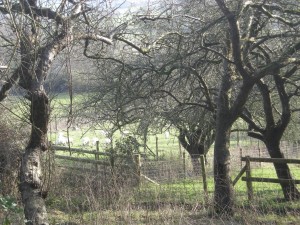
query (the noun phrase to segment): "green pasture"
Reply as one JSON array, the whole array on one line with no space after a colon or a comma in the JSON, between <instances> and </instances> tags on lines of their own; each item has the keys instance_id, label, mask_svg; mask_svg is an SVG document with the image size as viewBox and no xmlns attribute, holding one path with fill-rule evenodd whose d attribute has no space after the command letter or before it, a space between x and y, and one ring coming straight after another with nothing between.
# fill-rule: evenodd
<instances>
[{"instance_id":1,"label":"green pasture","mask_svg":"<svg viewBox=\"0 0 300 225\"><path fill-rule=\"evenodd\" d=\"M183 179L170 183L163 183L156 185L145 181L138 187L136 187L120 195L116 201L111 207L105 207L98 211L88 210L67 212L57 210L60 204L66 205L64 198L54 204L53 200L49 206L50 210L50 214L53 221L63 221L67 220L76 221L80 221L85 224L94 224L98 220L100 224L266 224L297 224L300 220L300 202L296 201L288 202L283 200L283 196L279 185L267 183L253 183L254 198L250 203L247 199L247 195L246 182L239 180L234 189L236 196L235 217L228 219L215 217L213 213L213 199L214 183L212 177L208 177L208 192L207 197L203 191L203 185L200 177L196 178ZM252 175L258 177L275 177L275 171L270 167L258 168L252 170ZM82 199L83 194L79 197L74 195L72 199L68 199L68 201L77 202L89 202ZM293 167L292 171L296 178L300 179L300 171L298 167ZM234 174L231 178L236 178ZM101 205L101 199L97 199L99 200Z\"/></svg>"},{"instance_id":2,"label":"green pasture","mask_svg":"<svg viewBox=\"0 0 300 225\"><path fill-rule=\"evenodd\" d=\"M50 96L51 100L51 106L52 112L51 110L52 122L54 119L54 117L61 118L67 118L69 113L70 105L70 97L68 93L55 94L57 95ZM165 133L166 129L161 129L161 133L155 134L159 137L160 145L166 145L163 147L169 147L172 141L178 143L178 142L176 137L178 133L175 129L171 128L167 130L170 131L170 138L165 138ZM87 101L87 100L92 93L83 93L79 94L75 93L72 98L73 113L78 113L76 110L80 109L80 104ZM232 145L237 145L237 136L239 136L239 141L241 145L245 145L250 139L246 137L246 135L241 134L233 133L231 143L232 141ZM92 134L95 129L102 129L98 127L89 128L91 127L87 124L83 128L81 135L83 135L85 131L87 135ZM148 138L149 142L149 146L151 146L151 148L155 148L155 135L152 134ZM122 129L124 130L126 129L130 131L134 131L135 127L131 125ZM241 127L241 121L237 121L237 126ZM168 139L166 140L161 142L162 139ZM103 125L104 126L109 127L109 125ZM120 134L116 134L117 137Z\"/></svg>"},{"instance_id":3,"label":"green pasture","mask_svg":"<svg viewBox=\"0 0 300 225\"><path fill-rule=\"evenodd\" d=\"M202 176L197 179L189 179L191 178L184 179L171 183L163 183L159 185L152 184L146 181L142 183L137 192L139 197L135 198L141 201L150 201L154 199L160 199L163 201L180 202L184 201L188 203L194 204L204 199L204 193L203 189ZM256 182L252 182L254 194L254 198L260 199L262 196L265 200L275 198L283 198L283 196L280 185L274 183ZM277 178L274 168L270 164L270 166L258 168L251 169L251 177ZM247 190L246 183L240 179L234 187L235 192L238 197L242 202L247 200ZM214 191L214 182L212 176L207 176L208 196L212 196ZM300 179L300 167L296 166L290 166L291 171L294 179ZM236 177L239 171L234 171L232 174L232 180ZM300 201L299 204L300 207Z\"/></svg>"},{"instance_id":4,"label":"green pasture","mask_svg":"<svg viewBox=\"0 0 300 225\"><path fill-rule=\"evenodd\" d=\"M60 192L65 193L70 188L70 195L49 195L47 202L49 208L50 224L67 224L66 221L74 221L78 224L201 224L298 224L300 220L300 201L287 202L283 200L283 195L279 184L253 182L254 200L248 202L246 182L239 180L234 187L236 199L236 215L229 220L214 217L213 210L214 182L210 167L209 172L207 178L208 193L204 195L202 177L180 179L170 182L160 182L159 186L143 180L140 186L124 190L111 207L102 207L106 200L98 198L87 192L75 192L73 186L64 185ZM51 103L52 113L51 111L52 127L49 131L49 139L54 144L59 132L63 132L65 136L69 135L74 140L71 148L80 148L90 150L95 150L97 146L82 146L81 139L85 137L98 137L100 144L100 152L108 151L103 143L106 137L98 132L102 127L91 127L87 124L78 130L66 127L57 131L53 129L54 120L66 119L69 112L70 102L68 94L60 94L53 98ZM170 130L170 137L166 138L164 131L158 134L152 134L147 137L147 146L154 154L158 149L159 160L171 160L179 156L180 149L175 128ZM254 166L251 171L253 177L277 178L272 164L262 164L262 167ZM258 145L256 141L251 142L247 137L240 136L238 144L236 134L232 135L231 146L248 146L253 144ZM12 101L14 114L22 116L28 106L24 102ZM295 179L300 179L300 167L291 164L290 168ZM73 153L72 157L95 159L94 154L86 154ZM85 99L87 95L75 95L73 101L74 106ZM121 132L116 132L113 137L113 145L122 139ZM144 152L143 141L142 137L129 134L135 136L141 145L139 151ZM234 169L231 174L233 179L238 175L239 169ZM88 208L81 208L81 202L88 203ZM70 152L58 152L58 154L70 156ZM68 212L69 208L76 209ZM209 155L213 153L211 148ZM133 131L131 126L128 130ZM69 161L70 166L74 165Z\"/></svg>"},{"instance_id":5,"label":"green pasture","mask_svg":"<svg viewBox=\"0 0 300 225\"><path fill-rule=\"evenodd\" d=\"M89 137L91 140L94 136L98 138L100 143L100 151L105 151L103 144L105 137L98 131L105 129L109 130L110 124L102 124L101 127L89 124L81 124L78 130L74 130L76 122L69 127L67 126L67 122L70 110L70 97L68 93L62 93L58 94L49 94L51 111L49 134L49 140L55 145L59 132L63 132L64 136L68 136L74 140L70 147L89 149L95 149L95 146L82 146L82 141L80 140L84 137ZM153 134L149 134L147 137L147 147L146 151L156 154L158 151L158 156L162 159L179 155L180 149L177 137L178 133L176 129L171 127L167 130L171 133L168 139L165 135L166 129L162 129L161 133ZM24 117L28 116L29 104L22 96L10 96L7 100L9 103L7 109L20 119L26 121ZM250 139L244 135L235 133L232 133L231 146L234 147L239 145L245 147L259 144L255 139ZM76 118L81 103L87 100L90 94L88 93L74 93L72 97L72 110L75 115L72 115ZM135 136L141 145L140 152L144 152L143 139L141 136L134 135L135 131L135 127L132 125L122 129L125 130L129 130L131 135ZM113 140L113 144L114 144L121 139L121 133L118 131L114 133ZM55 128L58 124L63 124L57 131ZM236 125L240 127L244 125L239 121ZM210 150L209 155L212 155L213 150ZM239 136L239 141L237 141L237 136Z\"/></svg>"},{"instance_id":6,"label":"green pasture","mask_svg":"<svg viewBox=\"0 0 300 225\"><path fill-rule=\"evenodd\" d=\"M111 207L98 207L89 193L77 193L74 187L65 187L59 196L50 196L46 199L51 225L66 224L86 224L84 225L104 224L191 224L280 224L284 225L299 224L300 218L300 201L284 201L280 188L278 184L260 183L253 183L254 191L254 198L250 203L247 199L246 185L244 181L239 181L235 187L236 198L235 213L234 217L228 218L220 218L214 215L213 210L213 178L208 178L208 198L205 198L202 186L201 178L195 178L193 179L185 179L171 183L156 185L150 183L144 182L138 187L132 189L124 193L117 198L115 204ZM275 174L273 168L267 168L252 169L252 175L257 177L270 175L272 178ZM299 180L300 171L297 167L291 169L295 175ZM66 189L70 189L71 196L64 196ZM86 209L79 206L84 203L88 204ZM97 202L105 201L98 197ZM14 218L11 213L10 218Z\"/></svg>"}]
</instances>

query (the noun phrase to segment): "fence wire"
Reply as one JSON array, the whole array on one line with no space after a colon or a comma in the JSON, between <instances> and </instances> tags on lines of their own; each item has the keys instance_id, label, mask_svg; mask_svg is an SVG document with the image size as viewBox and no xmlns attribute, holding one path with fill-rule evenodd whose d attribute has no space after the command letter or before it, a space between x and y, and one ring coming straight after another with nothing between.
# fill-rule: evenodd
<instances>
[{"instance_id":1,"label":"fence wire","mask_svg":"<svg viewBox=\"0 0 300 225\"><path fill-rule=\"evenodd\" d=\"M61 186L67 186L71 188L68 193L68 188L64 188L65 193L71 200L72 194L79 193L85 193L86 196L93 196L81 201L85 204L91 204L91 199L93 199L94 205L97 199L101 199L101 203L97 203L99 207L105 207L118 204L122 202L130 203L139 207L154 208L166 204L175 205L187 208L193 208L203 204L204 201L212 201L214 192L213 171L213 157L210 152L207 156L207 163L205 167L207 179L208 190L205 194L201 167L195 167L190 156L181 152L181 154L174 154L170 157L151 159L145 157L141 157L141 166L138 173L134 164L125 164L120 161L115 161L114 167L106 165L96 165L76 162L72 163L61 160L56 162L56 175L60 177L56 182L56 191L61 191ZM266 149L262 146L255 145L251 146L241 147L237 146L231 149L231 174L233 180L244 166L245 162L240 161L242 156L259 157L269 157ZM284 198L280 188L280 184L260 183L253 182L254 198L259 198L269 196L273 198ZM272 178L276 178L276 174L272 163L256 163L251 163L251 169L253 176ZM297 143L293 143L283 142L281 147L286 158L299 158L299 147ZM236 196L241 200L247 200L247 191L246 182L239 180L234 187ZM294 179L300 179L300 166L291 164L290 167L292 175ZM107 164L111 160L107 157Z\"/></svg>"}]
</instances>

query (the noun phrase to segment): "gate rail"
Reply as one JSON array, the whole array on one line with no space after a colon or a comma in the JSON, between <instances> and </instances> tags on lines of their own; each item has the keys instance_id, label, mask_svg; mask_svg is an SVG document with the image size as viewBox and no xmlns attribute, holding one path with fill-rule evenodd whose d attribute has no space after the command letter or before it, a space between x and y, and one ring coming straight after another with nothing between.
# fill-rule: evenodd
<instances>
[{"instance_id":1,"label":"gate rail","mask_svg":"<svg viewBox=\"0 0 300 225\"><path fill-rule=\"evenodd\" d=\"M233 181L233 186L237 183L240 178L243 178L240 180L248 182L247 183L247 187L248 199L249 201L253 199L253 191L252 182L258 182L277 183L289 183L291 182L295 184L300 184L300 180L292 179L285 179L273 178L253 177L251 175L251 170L250 163L253 162L275 163L283 163L296 164L300 164L300 160L298 159L293 159L273 158L263 158L251 157L247 156L245 157L241 157L241 161L247 162L246 163L244 167L243 167L237 176ZM246 177L242 177L244 173L246 173Z\"/></svg>"}]
</instances>

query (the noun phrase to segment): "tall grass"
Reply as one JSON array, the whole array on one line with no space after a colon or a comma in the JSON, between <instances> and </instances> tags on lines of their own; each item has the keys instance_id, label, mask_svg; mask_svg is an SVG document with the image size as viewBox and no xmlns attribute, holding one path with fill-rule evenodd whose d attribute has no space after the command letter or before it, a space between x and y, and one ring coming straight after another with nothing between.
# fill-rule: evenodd
<instances>
[{"instance_id":1,"label":"tall grass","mask_svg":"<svg viewBox=\"0 0 300 225\"><path fill-rule=\"evenodd\" d=\"M212 159L208 158L210 163L207 167L208 194L204 194L202 181L201 177L191 174L191 165L187 156L186 161L187 167L184 175L182 167L183 161L176 135L176 130L171 130L171 138L166 138L163 132L154 136L149 136L147 143L149 148L154 152L159 151L159 158L151 161L152 165L146 167L146 160L141 168L148 168L141 171L160 184L156 185L144 179L139 186L132 181L133 173L130 169L117 165L118 171L109 168L103 173L83 169L77 170L60 167L56 164L49 166L51 173L47 173L49 180L47 184L48 196L46 200L50 218L50 224L54 225L63 224L82 224L86 225L111 224L252 224L298 224L300 220L300 201L285 202L279 184L261 183L253 183L254 199L250 203L247 198L246 183L240 180L235 186L236 206L235 205L236 215L232 218L221 218L214 215L213 210L213 200L214 186L212 166ZM92 137L99 134L93 129L89 129L88 125L80 130L69 130L69 135L74 138L74 147L82 147L80 139L84 136ZM252 177L276 177L273 166L264 164L252 168ZM56 103L59 107L55 107L58 118L67 116L68 103L67 96L59 96ZM290 166L295 179L300 179L300 169L296 166ZM232 176L233 180L239 171L239 161L233 167ZM54 142L58 131L52 129L49 139ZM248 142L244 139L238 143L242 146L249 146ZM117 132L115 139L121 138L121 134ZM156 147L156 136L158 140L158 149ZM62 160L59 165L67 165ZM79 157L87 157L86 155L75 155ZM158 177L159 170L164 173ZM96 147L84 147L92 150ZM149 170L155 166L155 172ZM66 132L65 127L60 130ZM104 137L99 136L101 142ZM234 139L232 144L237 145ZM104 147L99 150L104 152ZM139 151L143 151L142 145Z\"/></svg>"},{"instance_id":2,"label":"tall grass","mask_svg":"<svg viewBox=\"0 0 300 225\"><path fill-rule=\"evenodd\" d=\"M208 194L204 195L202 181L201 177L189 176L174 180L161 180L158 185L145 180L138 186L130 182L126 177L126 171L120 167L123 174L119 177L107 176L105 180L94 173L81 171L79 172L66 170L55 174L58 176L53 186L47 203L50 210L51 221L61 225L63 221L70 221L80 224L196 224L296 224L299 222L300 210L300 205L299 201L289 202L284 201L282 193L278 184L260 183L253 183L254 194L254 198L250 203L247 199L247 194L246 183L240 180L235 186L236 200L236 213L234 217L230 218L224 218L216 217L213 212L213 195L214 185L212 176L208 177ZM261 177L274 177L275 173L272 167L260 167L252 169L252 176ZM296 178L300 178L300 171L298 167L293 167L292 170ZM169 165L174 161L166 161L165 163ZM236 178L234 173L232 178Z\"/></svg>"}]
</instances>

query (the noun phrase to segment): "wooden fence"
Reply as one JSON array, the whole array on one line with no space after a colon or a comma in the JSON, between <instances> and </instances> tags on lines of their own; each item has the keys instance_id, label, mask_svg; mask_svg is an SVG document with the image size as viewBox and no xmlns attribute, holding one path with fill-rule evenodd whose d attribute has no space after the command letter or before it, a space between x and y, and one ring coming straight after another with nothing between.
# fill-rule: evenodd
<instances>
[{"instance_id":1,"label":"wooden fence","mask_svg":"<svg viewBox=\"0 0 300 225\"><path fill-rule=\"evenodd\" d=\"M122 155L112 154L108 152L99 152L99 144L97 142L96 150L86 150L78 148L68 148L70 147L51 145L51 149L55 151L55 159L68 160L74 162L79 162L93 164L94 166L94 171L98 171L98 167L99 165L112 167L113 169L116 158L121 157L126 157ZM134 154L132 160L134 169L133 172L138 180L138 184L143 179L156 185L160 184L152 178L152 179L147 176L140 171L142 171L141 154ZM203 188L206 198L208 192L206 170L205 163L205 159L204 155L200 155L201 172L202 176ZM92 155L94 159L90 158L85 158L73 156L72 157L73 153ZM184 173L185 175L186 162L186 158L184 150L182 153L183 167ZM69 153L69 156L57 154L60 151Z\"/></svg>"},{"instance_id":2,"label":"wooden fence","mask_svg":"<svg viewBox=\"0 0 300 225\"><path fill-rule=\"evenodd\" d=\"M94 170L94 171L98 171L98 165L108 166L112 168L114 168L115 161L117 157L125 159L129 158L123 155L114 154L106 152L100 152L99 149L99 142L97 142L96 147L97 145L96 150L88 150L77 148L71 148L63 146L61 146L51 145L51 149L55 151L56 152L62 151L63 152L67 152L71 155L69 156L62 155L58 154L55 154L55 159L69 160L70 161L75 162L79 162L93 164L95 169ZM141 178L142 178L148 181L157 185L159 185L157 182L151 179L145 175L141 173L141 154L133 154L133 162L134 172L133 172L138 180L138 184L140 184ZM90 159L79 157L72 156L73 153L77 153L90 155L94 155L94 159ZM77 168L73 167L71 168L75 169ZM102 156L102 158L99 157Z\"/></svg>"},{"instance_id":3,"label":"wooden fence","mask_svg":"<svg viewBox=\"0 0 300 225\"><path fill-rule=\"evenodd\" d=\"M71 155L69 156L62 155L58 154L55 154L55 158L57 159L68 160L75 162L89 163L95 165L96 170L98 169L98 165L110 166L113 159L113 155L110 153L104 152L100 152L99 150L99 146L98 142L96 146L96 150L87 150L76 148L72 148L61 146L51 145L51 149L55 151L56 152L62 151L63 152L67 152ZM72 156L73 153L85 154L94 156L94 159L82 158ZM109 161L106 159L100 159L100 156L110 157L110 164Z\"/></svg>"},{"instance_id":4,"label":"wooden fence","mask_svg":"<svg viewBox=\"0 0 300 225\"><path fill-rule=\"evenodd\" d=\"M241 160L242 161L246 163L232 183L234 186L241 177L243 178L241 180L247 182L247 187L248 199L249 201L253 199L253 191L252 182L257 182L276 183L289 183L291 182L296 184L300 184L300 180L292 179L294 180L285 179L273 178L253 177L251 175L251 162L268 163L283 163L296 164L300 164L300 160L298 159L292 159L272 158L258 158L252 157L246 156L248 157L242 157ZM246 173L245 177L242 177L243 176L244 173Z\"/></svg>"}]
</instances>

